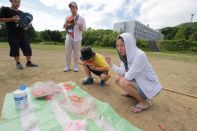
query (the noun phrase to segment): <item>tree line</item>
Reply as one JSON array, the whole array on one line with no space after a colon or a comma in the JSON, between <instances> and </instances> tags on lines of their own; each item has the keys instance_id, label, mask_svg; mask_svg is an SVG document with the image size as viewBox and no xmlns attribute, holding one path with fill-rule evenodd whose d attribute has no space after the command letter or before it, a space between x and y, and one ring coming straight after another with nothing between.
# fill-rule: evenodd
<instances>
[{"instance_id":1,"label":"tree line","mask_svg":"<svg viewBox=\"0 0 197 131\"><path fill-rule=\"evenodd\" d=\"M94 29L89 28L84 32L83 33L83 38L82 45L88 45L104 47L113 47L115 42L115 39L118 35L118 33L108 29L107 30L101 29L96 30ZM48 43L46 42L60 44L64 44L66 33L65 31L61 31L55 30L54 31L48 30L40 31L36 31L32 25L27 31L29 41L35 43L35 42L40 43L38 42L43 42ZM1 24L0 37L0 41L7 41L7 35L6 28L5 24Z\"/></svg>"},{"instance_id":2,"label":"tree line","mask_svg":"<svg viewBox=\"0 0 197 131\"><path fill-rule=\"evenodd\" d=\"M197 22L193 22L195 23L187 23L183 24L173 27L168 27L161 29L161 33L164 34L164 40L160 41L156 41L156 42L159 47L161 51L192 51L197 52ZM120 33L114 31L109 29L97 29L88 28L84 33L83 31L83 36L82 45L87 46L85 45L89 45L99 47L115 47L115 40L116 38ZM54 31L48 30L40 31L36 31L32 25L27 31L29 41L35 43L40 44L38 43L55 44L64 44L66 33L65 31L61 31L55 30ZM150 41L144 40L137 40L137 46L141 49L148 51L150 51L149 42ZM0 23L1 30L0 31L0 41L7 41L7 36L5 24Z\"/></svg>"},{"instance_id":3,"label":"tree line","mask_svg":"<svg viewBox=\"0 0 197 131\"><path fill-rule=\"evenodd\" d=\"M194 23L186 23L182 24L172 27L167 27L160 29L162 34L164 34L164 39L167 40L178 40L182 39L186 40L197 41L197 22L192 22ZM114 36L115 38L118 34L117 32L113 32L113 30L106 29L108 30L100 29L96 30L89 28L88 30L83 33L83 43L84 45L88 45L101 46L101 47L106 46L111 46L114 41ZM35 31L34 27L32 25L27 31L29 38L30 42L35 42L52 41L57 42L64 43L66 32L64 31L53 30L55 31L48 30L40 31ZM0 29L1 27L0 34L0 41L5 41L7 40L7 36L6 27L4 23L0 23Z\"/></svg>"},{"instance_id":4,"label":"tree line","mask_svg":"<svg viewBox=\"0 0 197 131\"><path fill-rule=\"evenodd\" d=\"M167 40L178 40L182 39L186 40L197 41L197 22L192 22L194 23L184 23L173 27L169 27L163 28L161 29L161 33L164 34L164 39Z\"/></svg>"},{"instance_id":5,"label":"tree line","mask_svg":"<svg viewBox=\"0 0 197 131\"><path fill-rule=\"evenodd\" d=\"M26 32L27 32L28 40L31 42L42 42L47 41L60 42L64 42L65 38L65 32L63 31L53 30L55 31L48 30L40 31L36 31L33 26L30 26ZM7 41L7 36L6 25L4 23L0 23L0 41Z\"/></svg>"}]
</instances>

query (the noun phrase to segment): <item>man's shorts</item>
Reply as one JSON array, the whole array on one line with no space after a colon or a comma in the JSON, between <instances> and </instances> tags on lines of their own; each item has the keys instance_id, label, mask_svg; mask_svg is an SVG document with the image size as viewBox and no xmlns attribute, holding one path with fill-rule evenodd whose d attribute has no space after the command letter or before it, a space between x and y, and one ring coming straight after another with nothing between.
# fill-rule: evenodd
<instances>
[{"instance_id":1,"label":"man's shorts","mask_svg":"<svg viewBox=\"0 0 197 131\"><path fill-rule=\"evenodd\" d=\"M21 48L22 51L24 56L31 56L32 54L32 50L30 45L27 39L23 38L25 39L13 38L9 38L8 40L10 48L10 55L11 57L15 57L19 56L19 49Z\"/></svg>"}]
</instances>

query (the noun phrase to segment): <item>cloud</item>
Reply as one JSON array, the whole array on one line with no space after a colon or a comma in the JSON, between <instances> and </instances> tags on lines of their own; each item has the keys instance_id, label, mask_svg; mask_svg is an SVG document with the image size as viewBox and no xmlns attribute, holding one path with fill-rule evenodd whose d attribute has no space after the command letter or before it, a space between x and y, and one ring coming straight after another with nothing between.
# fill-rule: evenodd
<instances>
[{"instance_id":1,"label":"cloud","mask_svg":"<svg viewBox=\"0 0 197 131\"><path fill-rule=\"evenodd\" d=\"M0 7L3 6L10 6L10 2L7 0L1 0L0 3Z\"/></svg>"},{"instance_id":2,"label":"cloud","mask_svg":"<svg viewBox=\"0 0 197 131\"><path fill-rule=\"evenodd\" d=\"M21 2L20 10L33 14L33 20L32 24L37 31L46 30L46 29L55 30L63 30L63 26L65 19L65 15L63 10L62 13L60 9L60 11L53 6L53 7L50 7L46 8L46 6L41 5L32 1L25 0ZM3 0L6 1L2 3L2 5L6 6L10 6L10 4L7 0ZM50 5L52 6L52 4ZM1 4L1 1L0 3Z\"/></svg>"},{"instance_id":3,"label":"cloud","mask_svg":"<svg viewBox=\"0 0 197 131\"><path fill-rule=\"evenodd\" d=\"M121 0L111 2L113 1L109 0L82 0L84 1L79 0L75 2L77 2L79 10L78 11L79 14L84 17L86 21L87 27L96 28L94 29L101 28L113 28L113 24L115 19L115 15L118 10L123 6L123 4ZM52 6L59 9L67 9L67 11L69 10L68 7L68 5L70 1L61 0L58 3L56 0L52 1L44 0L40 0L42 3L49 7L53 7ZM64 1L64 6L60 5ZM110 16L108 15L111 14Z\"/></svg>"},{"instance_id":4,"label":"cloud","mask_svg":"<svg viewBox=\"0 0 197 131\"><path fill-rule=\"evenodd\" d=\"M141 2L137 2L141 5L140 8L140 15L135 18L145 24L149 24L152 27L156 29L156 28L160 28L170 26L174 26L182 23L189 22L190 22L191 14L194 13L197 15L197 1L195 0L186 0L188 1L182 0L164 0L166 1L160 0L150 0L148 1L144 0L139 1ZM194 21L197 21L197 17L196 18L195 16Z\"/></svg>"},{"instance_id":5,"label":"cloud","mask_svg":"<svg viewBox=\"0 0 197 131\"><path fill-rule=\"evenodd\" d=\"M116 22L133 20L137 20L146 25L149 24L152 28L156 29L161 28L168 26L174 26L180 24L180 23L189 22L191 17L191 14L194 13L196 14L193 20L193 21L197 21L197 1L195 0L164 0L166 1L160 0L119 0L115 1L107 0L76 0L77 3L79 8L79 14L80 14L85 17L86 21L88 27L96 28L113 28L113 24ZM52 6L63 9L66 9L68 4L70 1L61 0L58 2L55 0L49 2L48 0L40 0L42 3L48 6ZM63 3L65 3L63 8L62 4Z\"/></svg>"},{"instance_id":6,"label":"cloud","mask_svg":"<svg viewBox=\"0 0 197 131\"><path fill-rule=\"evenodd\" d=\"M53 7L58 9L61 10L65 9L65 6L66 8L68 4L68 0L39 0L40 2L49 7Z\"/></svg>"},{"instance_id":7,"label":"cloud","mask_svg":"<svg viewBox=\"0 0 197 131\"><path fill-rule=\"evenodd\" d=\"M191 14L194 13L193 21L197 21L197 1L195 0L152 0L73 0L77 2L79 8L78 13L85 18L87 26L96 29L102 28L105 29L113 29L113 25L117 22L133 20L137 20L146 25L149 24L153 29L158 29L169 26L174 26L185 22L189 22L191 18ZM36 30L42 30L46 29L57 30L63 30L62 25L66 16L70 15L70 11L68 5L71 0L38 0L32 1L26 0L22 0L20 9L33 14L34 18L33 24ZM9 0L1 0L0 5L6 5L10 6Z\"/></svg>"},{"instance_id":8,"label":"cloud","mask_svg":"<svg viewBox=\"0 0 197 131\"><path fill-rule=\"evenodd\" d=\"M54 15L50 14L37 11L33 10L35 11L32 11L34 15L34 19L32 25L33 23L34 28L38 30L44 30L48 29L53 30L63 30L63 25L65 20L64 18L60 19L57 19Z\"/></svg>"}]
</instances>

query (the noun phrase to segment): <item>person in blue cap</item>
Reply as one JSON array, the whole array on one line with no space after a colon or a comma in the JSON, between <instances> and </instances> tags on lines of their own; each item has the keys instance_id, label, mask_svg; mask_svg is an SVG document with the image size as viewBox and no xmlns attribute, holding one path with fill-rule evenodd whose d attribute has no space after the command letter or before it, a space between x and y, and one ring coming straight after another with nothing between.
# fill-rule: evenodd
<instances>
[{"instance_id":1,"label":"person in blue cap","mask_svg":"<svg viewBox=\"0 0 197 131\"><path fill-rule=\"evenodd\" d=\"M12 7L1 7L0 10L0 22L5 22L6 24L7 31L8 35L8 40L10 48L10 56L15 58L16 63L16 67L18 70L22 70L23 68L22 64L20 62L20 58L19 49L21 48L22 51L27 60L26 67L36 67L39 65L34 64L31 62L32 50L29 42L27 38L27 35L25 30L33 19L32 15L31 15L27 13L26 14L23 12L19 10L20 4L20 0L10 0L11 6Z\"/></svg>"}]
</instances>

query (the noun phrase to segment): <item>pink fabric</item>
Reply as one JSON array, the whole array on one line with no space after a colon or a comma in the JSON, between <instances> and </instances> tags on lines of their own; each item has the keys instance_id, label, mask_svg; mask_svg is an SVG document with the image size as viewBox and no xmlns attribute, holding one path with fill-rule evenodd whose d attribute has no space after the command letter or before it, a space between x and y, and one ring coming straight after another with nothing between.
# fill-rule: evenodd
<instances>
[{"instance_id":1,"label":"pink fabric","mask_svg":"<svg viewBox=\"0 0 197 131\"><path fill-rule=\"evenodd\" d=\"M67 126L65 130L66 131L86 131L87 122L85 120L79 121L81 120L75 120L77 121L72 121L68 122Z\"/></svg>"}]
</instances>

